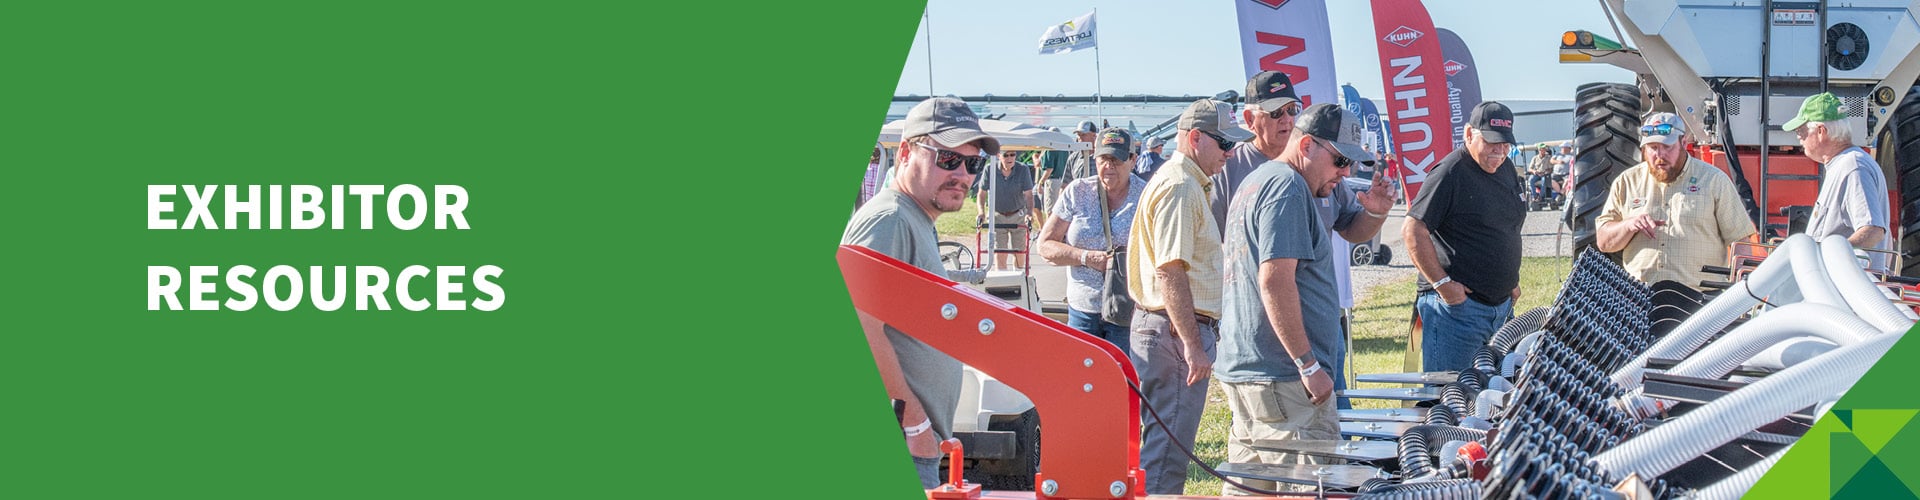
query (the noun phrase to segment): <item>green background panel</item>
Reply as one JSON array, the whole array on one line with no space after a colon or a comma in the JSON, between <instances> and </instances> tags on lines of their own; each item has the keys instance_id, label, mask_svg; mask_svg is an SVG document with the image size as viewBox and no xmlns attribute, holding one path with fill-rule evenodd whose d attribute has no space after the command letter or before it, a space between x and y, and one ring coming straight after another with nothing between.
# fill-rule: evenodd
<instances>
[{"instance_id":1,"label":"green background panel","mask_svg":"<svg viewBox=\"0 0 1920 500\"><path fill-rule=\"evenodd\" d=\"M812 491L909 498L917 488L831 256L920 13L917 3L334 2L298 5L254 2L110 2L0 6L0 166L4 166L7 285L0 290L0 496L15 498L568 498L724 497ZM497 312L317 311L145 311L146 266L271 265L500 266L507 304ZM146 231L145 184L460 184L470 192L469 231L327 230L299 231Z\"/></svg>"}]
</instances>

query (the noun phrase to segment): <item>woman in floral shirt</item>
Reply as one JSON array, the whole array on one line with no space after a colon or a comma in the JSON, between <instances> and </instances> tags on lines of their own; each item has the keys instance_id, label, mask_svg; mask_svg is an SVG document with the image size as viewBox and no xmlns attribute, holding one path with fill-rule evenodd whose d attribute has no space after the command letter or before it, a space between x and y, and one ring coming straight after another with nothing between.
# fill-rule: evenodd
<instances>
[{"instance_id":1,"label":"woman in floral shirt","mask_svg":"<svg viewBox=\"0 0 1920 500\"><path fill-rule=\"evenodd\" d=\"M1112 342L1124 352L1130 352L1128 328L1101 320L1101 295L1108 263L1108 249L1127 245L1137 201L1147 182L1131 174L1135 164L1132 135L1121 129L1107 129L1097 136L1095 147L1097 175L1078 179L1067 185L1054 205L1043 228L1039 247L1040 255L1052 264L1071 266L1068 290L1069 325ZM1101 226L1100 199L1103 195L1106 199L1109 227L1114 241L1109 242Z\"/></svg>"}]
</instances>

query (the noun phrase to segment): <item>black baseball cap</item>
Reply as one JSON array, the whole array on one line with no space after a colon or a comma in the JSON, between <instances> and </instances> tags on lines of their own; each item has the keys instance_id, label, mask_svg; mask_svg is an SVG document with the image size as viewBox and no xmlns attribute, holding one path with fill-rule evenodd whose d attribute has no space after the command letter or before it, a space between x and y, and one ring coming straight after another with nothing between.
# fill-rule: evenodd
<instances>
[{"instance_id":1,"label":"black baseball cap","mask_svg":"<svg viewBox=\"0 0 1920 500\"><path fill-rule=\"evenodd\" d=\"M1511 143L1515 142L1512 129L1514 116L1511 110L1505 105L1495 101L1486 101L1475 107L1470 116L1469 125L1484 136L1487 142L1494 143Z\"/></svg>"},{"instance_id":2,"label":"black baseball cap","mask_svg":"<svg viewBox=\"0 0 1920 500\"><path fill-rule=\"evenodd\" d=\"M1245 95L1245 101L1248 106L1267 112L1278 110L1288 104L1301 102L1289 77L1284 73L1276 71L1263 71L1249 79Z\"/></svg>"},{"instance_id":3,"label":"black baseball cap","mask_svg":"<svg viewBox=\"0 0 1920 500\"><path fill-rule=\"evenodd\" d=\"M1134 142L1131 134L1124 129L1118 128L1108 128L1099 132L1095 140L1095 147L1094 151L1096 156L1109 155L1124 161L1132 156Z\"/></svg>"},{"instance_id":4,"label":"black baseball cap","mask_svg":"<svg viewBox=\"0 0 1920 500\"><path fill-rule=\"evenodd\" d=\"M1320 103L1306 108L1295 121L1294 127L1295 132L1302 132L1329 142L1338 150L1341 155L1351 160L1370 166L1375 163L1375 157L1361 145L1364 143L1361 121L1350 111L1343 107L1328 103Z\"/></svg>"}]
</instances>

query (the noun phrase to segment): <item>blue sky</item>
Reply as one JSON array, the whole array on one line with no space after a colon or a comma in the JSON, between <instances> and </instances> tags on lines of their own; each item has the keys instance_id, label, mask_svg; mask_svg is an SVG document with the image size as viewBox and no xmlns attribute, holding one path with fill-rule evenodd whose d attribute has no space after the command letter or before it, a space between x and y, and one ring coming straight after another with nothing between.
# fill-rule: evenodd
<instances>
[{"instance_id":1,"label":"blue sky","mask_svg":"<svg viewBox=\"0 0 1920 500\"><path fill-rule=\"evenodd\" d=\"M1058 55L1037 55L1037 39L1046 28L1099 7L1100 62L1104 94L1210 95L1224 90L1245 88L1234 6L1230 0L1150 1L1124 0L929 0L934 92L941 95L1019 95L1089 95L1095 93L1094 55L1090 50ZM1557 63L1558 39L1566 29L1586 29L1614 38L1598 2L1582 0L1425 0L1435 25L1459 33L1473 52L1486 99L1571 99L1576 86L1593 81L1632 82L1632 73L1606 65ZM1363 0L1327 0L1339 80L1374 98L1382 94L1370 2ZM899 95L928 93L927 25L921 25L895 91Z\"/></svg>"}]
</instances>

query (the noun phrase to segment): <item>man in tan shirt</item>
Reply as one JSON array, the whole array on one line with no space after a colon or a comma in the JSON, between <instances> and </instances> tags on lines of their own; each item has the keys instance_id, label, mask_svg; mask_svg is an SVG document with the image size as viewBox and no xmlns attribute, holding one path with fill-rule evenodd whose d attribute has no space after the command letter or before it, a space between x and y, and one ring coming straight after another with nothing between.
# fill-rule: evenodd
<instances>
[{"instance_id":1,"label":"man in tan shirt","mask_svg":"<svg viewBox=\"0 0 1920 500\"><path fill-rule=\"evenodd\" d=\"M1658 113L1648 118L1639 130L1643 162L1623 172L1613 181L1602 213L1597 218L1597 247L1604 252L1621 252L1624 269L1647 284L1669 279L1697 289L1703 280L1723 280L1727 278L1701 271L1703 265L1726 265L1729 244L1751 237L1757 232L1729 177L1715 167L1685 154L1685 123L1672 113Z\"/></svg>"},{"instance_id":2,"label":"man in tan shirt","mask_svg":"<svg viewBox=\"0 0 1920 500\"><path fill-rule=\"evenodd\" d=\"M1175 434L1169 435L1151 421L1153 417L1144 407L1141 464L1148 494L1182 494L1187 473L1187 459L1178 447L1192 445L1205 403L1221 307L1223 278L1220 230L1210 208L1211 197L1227 195L1216 191L1209 177L1221 171L1234 141L1247 139L1247 133L1231 124L1231 105L1205 98L1190 105L1179 118L1176 153L1142 190L1131 230L1127 267L1129 291L1138 304L1131 325L1131 360L1139 376L1145 403L1153 408Z\"/></svg>"}]
</instances>

